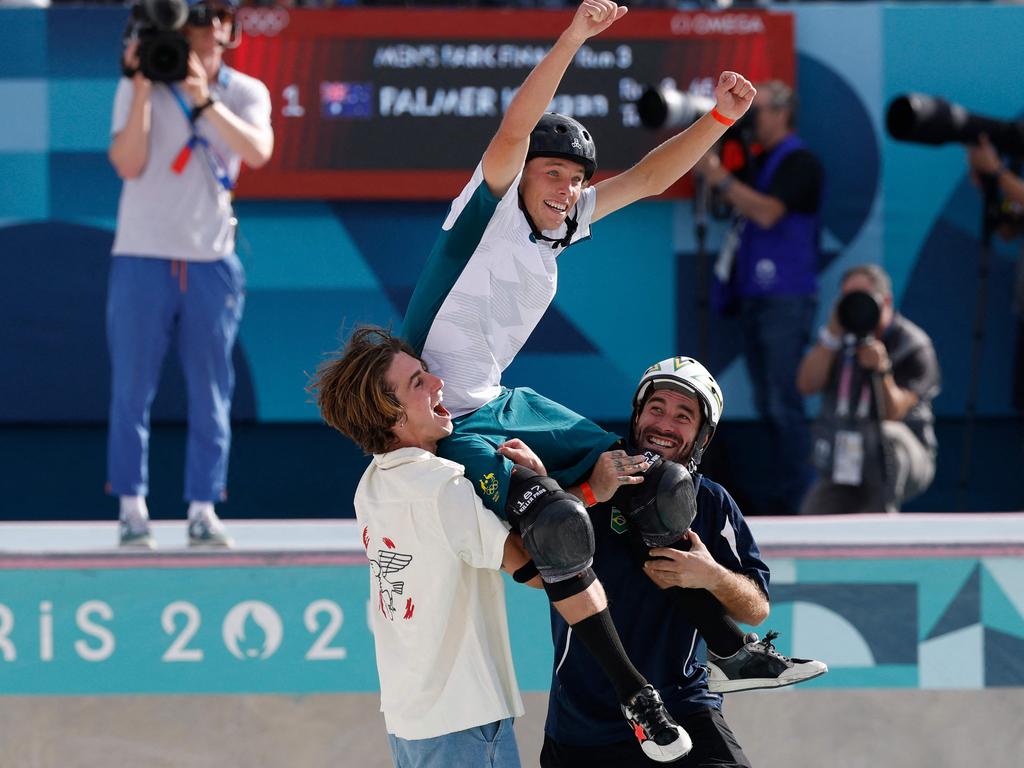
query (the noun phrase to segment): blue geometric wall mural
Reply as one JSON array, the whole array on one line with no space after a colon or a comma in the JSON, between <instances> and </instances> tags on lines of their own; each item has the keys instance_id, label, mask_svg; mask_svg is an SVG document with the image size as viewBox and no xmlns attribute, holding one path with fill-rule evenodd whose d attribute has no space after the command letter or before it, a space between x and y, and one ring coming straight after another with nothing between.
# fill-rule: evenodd
<instances>
[{"instance_id":1,"label":"blue geometric wall mural","mask_svg":"<svg viewBox=\"0 0 1024 768\"><path fill-rule=\"evenodd\" d=\"M880 687L965 688L1024 686L1024 613L1021 602L1024 591L1024 564L1019 559L1003 558L923 558L787 559L792 568L785 583L771 586L772 612L764 627L781 630L780 647L784 653L821 658L830 664L830 675L807 684L828 687ZM937 574L950 573L956 578L942 580Z\"/></svg>"},{"instance_id":2,"label":"blue geometric wall mural","mask_svg":"<svg viewBox=\"0 0 1024 768\"><path fill-rule=\"evenodd\" d=\"M890 621L894 612L905 617L917 617L917 586L905 584L814 584L778 585L771 590L773 600L813 603L844 617L855 627L869 650L876 664L914 664L917 659L917 634L915 621L905 619L897 623Z\"/></svg>"},{"instance_id":3,"label":"blue geometric wall mural","mask_svg":"<svg viewBox=\"0 0 1024 768\"><path fill-rule=\"evenodd\" d=\"M991 629L986 629L984 637L984 656L985 660L984 675L984 686L989 687L1020 687L1024 682L1024 678L1020 673L1021 661L1024 657L1024 637L1010 635Z\"/></svg>"}]
</instances>

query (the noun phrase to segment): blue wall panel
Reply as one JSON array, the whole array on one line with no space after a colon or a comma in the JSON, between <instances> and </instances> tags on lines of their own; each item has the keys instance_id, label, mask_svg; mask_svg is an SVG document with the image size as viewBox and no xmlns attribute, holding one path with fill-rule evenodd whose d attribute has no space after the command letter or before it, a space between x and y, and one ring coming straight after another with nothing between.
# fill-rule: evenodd
<instances>
[{"instance_id":1,"label":"blue wall panel","mask_svg":"<svg viewBox=\"0 0 1024 768\"><path fill-rule=\"evenodd\" d=\"M5 8L0 10L2 14L2 33L3 43L0 47L0 78L42 78L48 73L46 37L47 17L44 11L32 9Z\"/></svg>"},{"instance_id":2,"label":"blue wall panel","mask_svg":"<svg viewBox=\"0 0 1024 768\"><path fill-rule=\"evenodd\" d=\"M0 178L3 182L0 186L0 227L5 226L4 222L13 223L23 219L47 219L49 212L49 159L46 153L5 153L0 153Z\"/></svg>"},{"instance_id":3,"label":"blue wall panel","mask_svg":"<svg viewBox=\"0 0 1024 768\"><path fill-rule=\"evenodd\" d=\"M51 149L55 151L90 152L106 152L109 145L112 107L117 82L109 77L90 79L81 78L67 79L50 79L49 84L49 113L66 117L55 120L49 125Z\"/></svg>"}]
</instances>

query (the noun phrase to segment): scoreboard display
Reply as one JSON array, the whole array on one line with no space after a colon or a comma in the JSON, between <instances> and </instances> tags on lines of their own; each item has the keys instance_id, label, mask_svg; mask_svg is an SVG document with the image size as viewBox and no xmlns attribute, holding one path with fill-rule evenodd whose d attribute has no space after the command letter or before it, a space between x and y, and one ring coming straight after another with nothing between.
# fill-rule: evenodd
<instances>
[{"instance_id":1,"label":"scoreboard display","mask_svg":"<svg viewBox=\"0 0 1024 768\"><path fill-rule=\"evenodd\" d=\"M240 198L288 198L449 200L459 192L483 153L515 91L571 20L571 11L355 9L331 11L243 8L237 16L243 42L226 56L230 65L265 82L271 92L276 143L272 160L257 172L243 172L239 185ZM634 104L646 87L661 85L709 97L721 70L736 70L755 82L772 78L795 82L794 26L791 13L631 12L604 33L582 46L564 77L550 108L580 120L593 133L598 149L598 179L629 167L676 129L655 131L642 127Z\"/></svg>"}]
</instances>

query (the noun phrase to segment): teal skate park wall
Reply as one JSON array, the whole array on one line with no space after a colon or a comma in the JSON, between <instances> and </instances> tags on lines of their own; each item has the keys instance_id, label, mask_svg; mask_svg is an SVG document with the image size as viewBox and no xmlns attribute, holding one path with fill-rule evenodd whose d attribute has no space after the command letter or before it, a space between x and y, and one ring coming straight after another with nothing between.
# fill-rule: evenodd
<instances>
[{"instance_id":1,"label":"teal skate park wall","mask_svg":"<svg viewBox=\"0 0 1024 768\"><path fill-rule=\"evenodd\" d=\"M911 511L1024 509L1022 422L1009 404L1016 319L1010 309L1017 243L996 243L985 295L987 311L977 399L978 420L966 487L960 487L978 269L979 197L968 182L961 146L929 147L892 141L884 132L884 110L892 96L913 90L942 96L983 114L1015 119L1024 108L1024 80L1001 75L1016 70L1021 8L995 5L891 6L861 3L786 7L794 19L798 89L802 98L801 134L822 157L828 174L819 314L825 317L842 270L857 262L879 261L893 274L899 307L933 336L943 368L943 391L935 403L941 447L937 480L930 491L909 505ZM0 289L0 349L7 370L0 380L0 519L108 518L111 504L101 493L109 372L103 324L107 269L120 184L105 157L124 8L61 8L0 10L0 99L20 106L0 127L0 249L5 278ZM233 414L239 426L232 457L230 517L351 516L347 503L362 465L358 453L320 428L304 387L307 374L355 322L394 323L400 316L448 204L434 203L239 200L240 250L250 283L237 353L238 385ZM508 384L527 384L612 428L620 428L638 371L670 353L696 353L704 356L727 394L726 419L707 464L757 513L758 491L772 479L756 474L764 439L757 428L734 320L716 319L706 350L700 347L697 271L690 200L640 202L599 224L592 242L575 248L562 258L559 297L505 378ZM185 408L181 375L171 354L154 410L156 422L153 513L158 518L180 515L180 427ZM713 221L707 244L716 249L725 225ZM638 338L623 316L644 321ZM49 479L56 470L63 480L57 488Z\"/></svg>"},{"instance_id":2,"label":"teal skate park wall","mask_svg":"<svg viewBox=\"0 0 1024 768\"><path fill-rule=\"evenodd\" d=\"M25 526L0 524L0 535L19 546L0 558L0 736L6 745L3 766L96 765L84 757L104 749L115 765L159 751L162 757L145 765L387 765L369 618L378 603L353 523L313 523L301 533L238 528L238 551L222 554L102 555L89 546L94 530L47 525L53 547L45 557L29 546ZM1024 695L1024 514L753 520L752 525L772 570L772 615L762 628L781 632L777 645L784 654L825 659L830 673L790 690L728 695L724 710L756 766L955 765L973 755L987 765L1012 766L1022 738L1015 723ZM506 595L517 676L527 696L529 713L517 726L526 765L535 764L552 661L547 602L542 594L507 582ZM937 744L937 733L965 717L987 723L990 739ZM407 584L402 598L416 602L415 585ZM63 725L54 733L42 727L59 716ZM188 743L168 743L187 729ZM830 742L847 748L826 754ZM899 747L899 763L885 761Z\"/></svg>"},{"instance_id":3,"label":"teal skate park wall","mask_svg":"<svg viewBox=\"0 0 1024 768\"><path fill-rule=\"evenodd\" d=\"M6 550L0 564L0 688L4 695L319 693L364 693L378 689L367 615L378 606L367 590L368 569L353 521L302 523L303 542L287 524L236 524L237 552L195 554L161 547L155 554L106 553L90 539L104 527L88 523L86 529L58 524L2 524ZM780 650L787 655L814 657L827 648L831 673L800 688L970 689L1024 687L1024 515L912 515L798 519L756 518L750 522L771 566L772 627L781 633ZM509 584L508 605L520 685L538 692L548 687L551 651L545 595ZM27 539L30 533L49 535L46 549ZM163 522L159 538L182 525ZM415 588L407 584L405 598L415 604Z\"/></svg>"}]
</instances>

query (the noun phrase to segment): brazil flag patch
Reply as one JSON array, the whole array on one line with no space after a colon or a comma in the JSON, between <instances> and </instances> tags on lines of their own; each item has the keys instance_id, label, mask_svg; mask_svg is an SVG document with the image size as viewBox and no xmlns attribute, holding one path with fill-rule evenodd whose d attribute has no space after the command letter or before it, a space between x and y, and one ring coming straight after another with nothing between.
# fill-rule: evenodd
<instances>
[{"instance_id":1,"label":"brazil flag patch","mask_svg":"<svg viewBox=\"0 0 1024 768\"><path fill-rule=\"evenodd\" d=\"M612 507L610 519L611 530L617 534L622 534L627 532L629 527L626 518L622 512L616 508Z\"/></svg>"}]
</instances>

